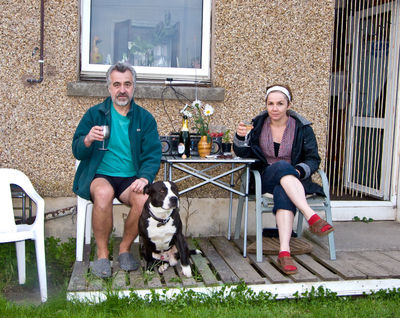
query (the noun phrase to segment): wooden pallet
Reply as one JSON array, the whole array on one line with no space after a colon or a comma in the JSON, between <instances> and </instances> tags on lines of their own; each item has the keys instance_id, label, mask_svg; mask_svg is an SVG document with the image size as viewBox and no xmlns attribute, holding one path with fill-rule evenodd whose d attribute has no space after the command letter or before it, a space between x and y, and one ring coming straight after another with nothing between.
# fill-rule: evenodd
<instances>
[{"instance_id":1,"label":"wooden pallet","mask_svg":"<svg viewBox=\"0 0 400 318\"><path fill-rule=\"evenodd\" d=\"M203 255L191 255L193 278L185 278L181 273L180 265L170 268L162 274L156 272L148 273L144 271L144 260L139 251L139 244L133 244L132 253L140 259L141 265L139 270L128 273L120 269L117 261L112 261L113 277L107 280L99 279L90 274L90 246L85 246L84 255L84 262L75 262L68 289L68 293L114 290L139 290L198 287L213 287L225 284L237 284L242 281L250 285L273 284L286 284L316 282L332 282L337 281L400 278L400 252L376 252L338 253L337 260L331 262L327 251L314 244L311 254L293 255L298 271L295 275L286 275L279 270L276 263L276 256L270 255L264 256L263 262L259 263L256 262L255 254L248 254L248 258L243 258L242 253L243 239L229 241L224 237L209 237L188 239L189 247L201 249ZM113 251L118 251L119 240L115 238ZM112 259L117 260L115 252ZM255 241L249 238L249 244Z\"/></svg>"}]
</instances>

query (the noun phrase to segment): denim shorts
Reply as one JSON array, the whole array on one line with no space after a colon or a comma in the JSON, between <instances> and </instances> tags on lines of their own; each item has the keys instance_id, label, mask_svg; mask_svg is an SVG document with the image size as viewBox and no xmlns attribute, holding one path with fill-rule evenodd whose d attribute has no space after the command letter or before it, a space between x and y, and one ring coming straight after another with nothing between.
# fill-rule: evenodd
<instances>
[{"instance_id":1,"label":"denim shorts","mask_svg":"<svg viewBox=\"0 0 400 318\"><path fill-rule=\"evenodd\" d=\"M261 175L262 183L262 193L269 193L273 195L274 204L273 213L276 214L276 211L280 209L291 210L295 215L296 211L296 207L287 195L280 183L281 178L287 175L292 175L299 179L299 174L293 166L285 161L279 161L275 163L270 165L265 169Z\"/></svg>"},{"instance_id":2,"label":"denim shorts","mask_svg":"<svg viewBox=\"0 0 400 318\"><path fill-rule=\"evenodd\" d=\"M113 188L114 190L114 196L119 199L120 195L137 179L139 179L135 176L131 177L119 177L111 176L100 174L95 174L93 180L96 178L103 178L107 180Z\"/></svg>"}]
</instances>

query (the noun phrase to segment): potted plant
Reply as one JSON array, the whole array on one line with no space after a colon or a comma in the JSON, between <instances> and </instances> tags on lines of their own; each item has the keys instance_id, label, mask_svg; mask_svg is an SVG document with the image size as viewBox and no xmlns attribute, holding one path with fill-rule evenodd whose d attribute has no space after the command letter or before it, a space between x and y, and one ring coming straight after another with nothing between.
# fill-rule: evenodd
<instances>
[{"instance_id":1,"label":"potted plant","mask_svg":"<svg viewBox=\"0 0 400 318\"><path fill-rule=\"evenodd\" d=\"M228 128L224 133L222 137L222 152L225 153L230 153L232 149L232 144L230 140L230 131Z\"/></svg>"},{"instance_id":2,"label":"potted plant","mask_svg":"<svg viewBox=\"0 0 400 318\"><path fill-rule=\"evenodd\" d=\"M195 129L200 136L200 140L197 145L198 151L200 157L204 157L210 154L211 151L212 141L210 133L209 128L211 117L214 113L214 109L211 105L207 104L203 105L203 104L200 100L195 100L191 105L187 103L181 111L181 113L189 118L193 118L194 122Z\"/></svg>"}]
</instances>

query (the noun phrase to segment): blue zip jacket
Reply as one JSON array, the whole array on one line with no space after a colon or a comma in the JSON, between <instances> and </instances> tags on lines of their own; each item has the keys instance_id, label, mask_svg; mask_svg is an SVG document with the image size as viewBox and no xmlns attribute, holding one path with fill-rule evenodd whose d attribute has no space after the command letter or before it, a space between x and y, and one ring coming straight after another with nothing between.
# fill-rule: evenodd
<instances>
[{"instance_id":1,"label":"blue zip jacket","mask_svg":"<svg viewBox=\"0 0 400 318\"><path fill-rule=\"evenodd\" d=\"M90 147L85 147L84 140L92 127L98 125L109 125L111 130L111 109L112 101L110 96L101 103L92 107L85 113L77 127L73 137L72 148L72 152L76 159L81 160L76 172L73 184L73 192L85 199L90 200L90 185L93 179L97 169L102 160L105 152L97 149L101 147L102 142L98 141L94 141ZM151 183L154 179L160 167L162 152L156 121L150 112L139 106L132 100L130 108L127 116L130 120L129 128L129 132L133 164L139 178L146 178Z\"/></svg>"}]
</instances>

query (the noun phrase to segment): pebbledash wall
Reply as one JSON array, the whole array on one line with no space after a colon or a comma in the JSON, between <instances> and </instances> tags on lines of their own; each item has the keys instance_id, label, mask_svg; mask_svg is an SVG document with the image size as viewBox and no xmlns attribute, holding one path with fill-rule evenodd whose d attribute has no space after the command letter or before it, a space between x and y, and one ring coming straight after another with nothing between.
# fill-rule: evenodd
<instances>
[{"instance_id":1,"label":"pebbledash wall","mask_svg":"<svg viewBox=\"0 0 400 318\"><path fill-rule=\"evenodd\" d=\"M103 100L104 90L96 96L86 96L85 89L77 92L73 88L80 85L89 85L86 91L94 92L95 83L79 83L80 1L44 0L45 21L44 32L44 81L39 84L28 84L26 78L39 78L38 52L32 56L34 48L39 46L40 34L40 0L23 0L15 2L1 1L0 20L0 56L2 61L0 69L0 112L1 116L0 133L0 167L9 167L21 170L29 176L38 192L46 199L46 212L61 209L75 204L72 188L75 161L71 152L71 142L74 131L81 117L89 107ZM217 0L213 2L212 25L212 87L223 91L222 96L209 101L214 107L213 123L226 125L233 132L240 119L254 116L264 109L263 98L266 86L276 82L289 84L293 90L294 108L314 123L313 127L318 139L320 155L325 159L329 89L330 61L334 14L334 0L249 0L245 1ZM226 228L228 201L225 193L209 186L191 195L190 217L187 235L217 235L226 233ZM158 123L161 136L167 134L172 130L160 98L137 98L136 102L153 113ZM46 235L75 236L73 216L46 222ZM178 113L182 106L177 100L167 99L165 105L175 127L179 127L181 119ZM120 207L116 216L117 233L119 224L127 210ZM250 213L250 233L254 232L252 213ZM208 90L211 97L214 90Z\"/></svg>"}]
</instances>

